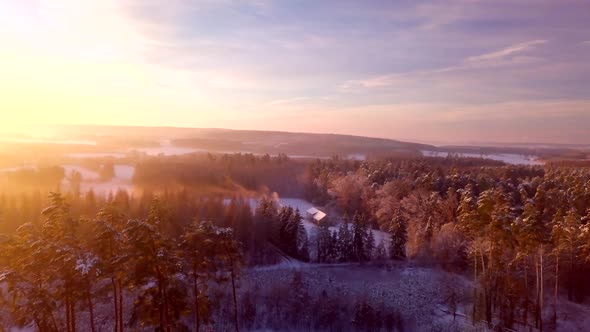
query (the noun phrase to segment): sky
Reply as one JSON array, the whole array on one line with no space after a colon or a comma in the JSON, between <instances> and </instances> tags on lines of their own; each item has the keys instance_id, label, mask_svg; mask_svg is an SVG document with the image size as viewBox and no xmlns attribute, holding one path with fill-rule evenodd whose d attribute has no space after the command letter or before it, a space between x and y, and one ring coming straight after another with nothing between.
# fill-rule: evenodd
<instances>
[{"instance_id":1,"label":"sky","mask_svg":"<svg viewBox=\"0 0 590 332\"><path fill-rule=\"evenodd\" d=\"M0 130L8 132L34 124L92 124L224 128L339 133L434 143L525 142L590 144L590 2L586 0L527 0L375 1L167 0L1 0L0 5Z\"/></svg>"}]
</instances>

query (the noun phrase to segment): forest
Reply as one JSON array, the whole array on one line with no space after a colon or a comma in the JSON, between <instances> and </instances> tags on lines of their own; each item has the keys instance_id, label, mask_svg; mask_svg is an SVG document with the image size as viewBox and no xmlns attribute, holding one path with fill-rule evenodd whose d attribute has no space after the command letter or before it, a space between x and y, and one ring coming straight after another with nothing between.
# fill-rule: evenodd
<instances>
[{"instance_id":1,"label":"forest","mask_svg":"<svg viewBox=\"0 0 590 332\"><path fill-rule=\"evenodd\" d=\"M367 296L328 289L316 290L310 281L325 274L332 284L332 270L369 279L371 274L419 268L467 281L438 300L453 322L458 315L465 320L459 325L444 325L445 329L465 330L469 326L493 330L560 330L575 315L568 315L567 302L587 306L590 287L585 282L590 276L590 168L553 164L542 166L509 166L499 161L453 156L447 158L391 156L362 162L338 158L312 160L238 154L228 155L204 155L151 157L137 163L133 183L145 185L141 191L118 190L104 196L91 192L53 192L52 185L64 175L57 169L27 171L48 179L40 189L30 190L30 185L0 193L0 327L20 326L40 331L195 331L240 330L397 331L425 329L404 306ZM303 198L328 212L329 222L311 225L304 212L282 203L278 195ZM391 292L404 276L391 276Z\"/></svg>"}]
</instances>

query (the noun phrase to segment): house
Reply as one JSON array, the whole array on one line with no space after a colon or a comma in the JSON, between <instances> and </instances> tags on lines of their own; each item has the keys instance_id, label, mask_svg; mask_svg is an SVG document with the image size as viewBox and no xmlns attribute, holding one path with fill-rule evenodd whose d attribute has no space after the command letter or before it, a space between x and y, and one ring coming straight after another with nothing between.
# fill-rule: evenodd
<instances>
[{"instance_id":1,"label":"house","mask_svg":"<svg viewBox=\"0 0 590 332\"><path fill-rule=\"evenodd\" d=\"M319 225L319 224L324 223L327 221L327 214L320 210L314 207L312 207L305 212L307 212L307 216L309 221Z\"/></svg>"}]
</instances>

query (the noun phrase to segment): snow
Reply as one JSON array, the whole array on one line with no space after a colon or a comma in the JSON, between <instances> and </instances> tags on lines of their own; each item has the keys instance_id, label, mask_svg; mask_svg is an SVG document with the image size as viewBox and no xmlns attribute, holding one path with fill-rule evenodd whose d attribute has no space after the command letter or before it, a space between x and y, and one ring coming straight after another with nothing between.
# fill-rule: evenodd
<instances>
[{"instance_id":1,"label":"snow","mask_svg":"<svg viewBox=\"0 0 590 332\"><path fill-rule=\"evenodd\" d=\"M280 198L278 201L279 207L285 206L289 206L293 208L293 209L297 209L301 212L306 211L314 207L313 204L303 199L293 198Z\"/></svg>"},{"instance_id":2,"label":"snow","mask_svg":"<svg viewBox=\"0 0 590 332\"><path fill-rule=\"evenodd\" d=\"M14 327L10 328L9 332L34 332L35 330L35 328L31 326L27 327L21 327L23 328Z\"/></svg>"},{"instance_id":3,"label":"snow","mask_svg":"<svg viewBox=\"0 0 590 332\"><path fill-rule=\"evenodd\" d=\"M321 221L321 220L327 216L327 214L321 211L318 211L315 215L314 213L313 219L317 222Z\"/></svg>"},{"instance_id":4,"label":"snow","mask_svg":"<svg viewBox=\"0 0 590 332\"><path fill-rule=\"evenodd\" d=\"M314 207L311 208L306 211L306 212L311 215L315 215L315 214L320 211Z\"/></svg>"},{"instance_id":5,"label":"snow","mask_svg":"<svg viewBox=\"0 0 590 332\"><path fill-rule=\"evenodd\" d=\"M61 183L62 190L70 190L71 188L70 179L73 171L78 171L82 176L83 180L80 184L80 192L85 193L91 190L100 195L105 195L110 192L114 192L118 190L132 191L134 187L132 183L133 176L135 172L135 167L128 165L118 164L114 166L115 177L109 181L100 182L100 176L98 173L78 165L65 165L61 166L65 169L66 179Z\"/></svg>"},{"instance_id":6,"label":"snow","mask_svg":"<svg viewBox=\"0 0 590 332\"><path fill-rule=\"evenodd\" d=\"M83 275L88 275L93 267L95 266L97 262L97 258L96 257L89 254L88 254L76 260L76 267L75 269L81 273Z\"/></svg>"},{"instance_id":7,"label":"snow","mask_svg":"<svg viewBox=\"0 0 590 332\"><path fill-rule=\"evenodd\" d=\"M353 304L360 300L366 300L377 308L384 304L399 311L405 321L405 329L413 331L459 331L468 329L472 325L469 318L458 317L454 322L452 315L443 312L438 308L445 303L446 290L451 287L460 291L468 291L471 286L470 281L461 276L450 274L435 268L417 267L404 264L391 265L383 268L369 265L347 264L293 264L282 263L277 265L260 268L249 269L244 273L240 287L241 291L257 289L264 291L290 284L296 271L301 274L304 287L314 298L325 291L330 297L339 298L343 301L349 301ZM468 312L471 304L465 301L458 304L458 312Z\"/></svg>"},{"instance_id":8,"label":"snow","mask_svg":"<svg viewBox=\"0 0 590 332\"><path fill-rule=\"evenodd\" d=\"M516 154L489 154L467 153L458 153L458 155L463 157L478 158L488 159L502 161L509 164L518 165L542 165L543 163L535 158L537 156L528 156ZM425 150L421 150L422 154L427 157L439 157L446 158L449 154L448 152L444 152Z\"/></svg>"}]
</instances>

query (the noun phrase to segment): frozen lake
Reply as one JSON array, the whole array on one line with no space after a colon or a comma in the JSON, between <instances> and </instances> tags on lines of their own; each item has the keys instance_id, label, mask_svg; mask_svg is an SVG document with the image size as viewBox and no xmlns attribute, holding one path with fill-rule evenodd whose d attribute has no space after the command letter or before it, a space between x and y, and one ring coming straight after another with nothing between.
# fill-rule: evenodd
<instances>
[{"instance_id":1,"label":"frozen lake","mask_svg":"<svg viewBox=\"0 0 590 332\"><path fill-rule=\"evenodd\" d=\"M534 156L530 156L515 154L489 154L467 153L457 153L459 156L473 158L480 158L487 159L496 160L504 162L508 164L519 165L542 165L543 163ZM450 154L447 152L432 151L426 150L422 150L421 152L424 156L429 157L440 157L445 158Z\"/></svg>"}]
</instances>

